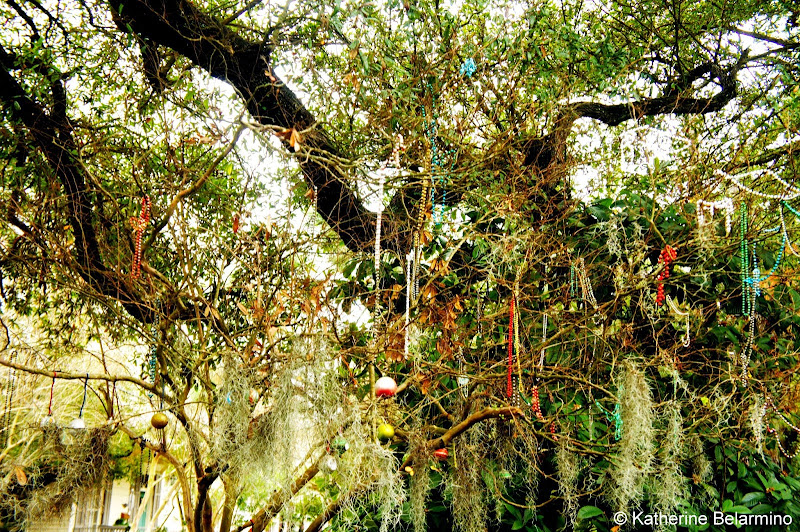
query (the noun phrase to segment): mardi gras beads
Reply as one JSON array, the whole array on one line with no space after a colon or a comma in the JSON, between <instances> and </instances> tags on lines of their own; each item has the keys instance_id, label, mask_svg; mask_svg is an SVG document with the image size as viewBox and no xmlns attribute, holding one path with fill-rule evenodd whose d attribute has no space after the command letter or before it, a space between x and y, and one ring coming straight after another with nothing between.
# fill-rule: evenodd
<instances>
[{"instance_id":1,"label":"mardi gras beads","mask_svg":"<svg viewBox=\"0 0 800 532\"><path fill-rule=\"evenodd\" d=\"M658 262L664 266L658 277L658 284L656 300L656 306L662 306L665 300L664 280L669 278L670 272L670 263L677 259L677 252L670 245L666 245L664 249L660 253Z\"/></svg>"},{"instance_id":2,"label":"mardi gras beads","mask_svg":"<svg viewBox=\"0 0 800 532\"><path fill-rule=\"evenodd\" d=\"M140 272L142 256L142 241L143 235L149 221L151 206L150 197L146 195L142 199L141 211L138 218L133 218L132 221L134 228L135 249L131 273L131 277L135 279L140 276Z\"/></svg>"},{"instance_id":3,"label":"mardi gras beads","mask_svg":"<svg viewBox=\"0 0 800 532\"><path fill-rule=\"evenodd\" d=\"M514 321L515 297L511 296L510 304L508 334L508 349L507 372L506 395L508 399L512 399L514 395L513 375L514 357Z\"/></svg>"}]
</instances>

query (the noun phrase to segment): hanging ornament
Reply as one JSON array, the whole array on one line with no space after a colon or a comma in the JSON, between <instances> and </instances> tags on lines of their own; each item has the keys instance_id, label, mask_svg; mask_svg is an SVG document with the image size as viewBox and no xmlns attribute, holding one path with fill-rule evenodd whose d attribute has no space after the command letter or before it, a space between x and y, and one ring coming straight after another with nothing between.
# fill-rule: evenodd
<instances>
[{"instance_id":1,"label":"hanging ornament","mask_svg":"<svg viewBox=\"0 0 800 532\"><path fill-rule=\"evenodd\" d=\"M166 414L162 412L157 412L152 416L150 421L152 426L156 429L160 430L165 428L168 424L168 418Z\"/></svg>"},{"instance_id":2,"label":"hanging ornament","mask_svg":"<svg viewBox=\"0 0 800 532\"><path fill-rule=\"evenodd\" d=\"M612 413L602 406L599 401L595 401L595 403L600 410L605 416L609 423L614 423L614 428L615 430L614 435L615 441L619 441L622 437L623 421L620 412L620 403L616 404Z\"/></svg>"},{"instance_id":3,"label":"hanging ornament","mask_svg":"<svg viewBox=\"0 0 800 532\"><path fill-rule=\"evenodd\" d=\"M331 472L338 470L338 462L335 456L328 454L324 460L323 467Z\"/></svg>"},{"instance_id":4,"label":"hanging ornament","mask_svg":"<svg viewBox=\"0 0 800 532\"><path fill-rule=\"evenodd\" d=\"M331 443L331 447L334 451L340 455L347 451L349 448L349 442L341 435L337 435Z\"/></svg>"},{"instance_id":5,"label":"hanging ornament","mask_svg":"<svg viewBox=\"0 0 800 532\"><path fill-rule=\"evenodd\" d=\"M469 78L475 73L477 69L476 64L473 58L467 58L461 66L460 70L460 74L465 76Z\"/></svg>"},{"instance_id":6,"label":"hanging ornament","mask_svg":"<svg viewBox=\"0 0 800 532\"><path fill-rule=\"evenodd\" d=\"M385 441L394 438L395 434L395 430L393 426L387 423L383 423L377 427L377 433L380 440Z\"/></svg>"},{"instance_id":7,"label":"hanging ornament","mask_svg":"<svg viewBox=\"0 0 800 532\"><path fill-rule=\"evenodd\" d=\"M135 249L131 273L131 277L135 279L139 277L142 257L142 241L143 235L149 221L151 206L150 197L146 195L142 199L142 203L140 217L132 219L134 229Z\"/></svg>"},{"instance_id":8,"label":"hanging ornament","mask_svg":"<svg viewBox=\"0 0 800 532\"><path fill-rule=\"evenodd\" d=\"M149 466L151 455L151 453L147 452L147 459L144 458L146 449L149 451L146 447L146 439L141 436L140 443L139 480L138 484L146 490L149 479Z\"/></svg>"},{"instance_id":9,"label":"hanging ornament","mask_svg":"<svg viewBox=\"0 0 800 532\"><path fill-rule=\"evenodd\" d=\"M667 244L661 252L657 263L665 265L658 276L658 284L656 300L656 306L662 306L665 300L664 284L664 280L669 278L670 272L670 263L677 259L677 255L676 250Z\"/></svg>"},{"instance_id":10,"label":"hanging ornament","mask_svg":"<svg viewBox=\"0 0 800 532\"><path fill-rule=\"evenodd\" d=\"M447 460L449 454L447 448L441 448L436 450L432 453L437 460L442 461Z\"/></svg>"},{"instance_id":11,"label":"hanging ornament","mask_svg":"<svg viewBox=\"0 0 800 532\"><path fill-rule=\"evenodd\" d=\"M390 397L394 396L397 390L397 385L395 381L391 377L385 376L378 379L375 384L375 397Z\"/></svg>"},{"instance_id":12,"label":"hanging ornament","mask_svg":"<svg viewBox=\"0 0 800 532\"><path fill-rule=\"evenodd\" d=\"M40 425L41 429L46 429L56 426L56 422L52 412L53 401L55 381L57 374L54 370L51 383L50 394L49 398L48 411L47 415L41 420Z\"/></svg>"},{"instance_id":13,"label":"hanging ornament","mask_svg":"<svg viewBox=\"0 0 800 532\"><path fill-rule=\"evenodd\" d=\"M79 416L70 423L69 428L76 430L81 431L86 429L86 424L83 418L83 415L86 402L89 376L87 372L84 383L82 403L79 412Z\"/></svg>"}]
</instances>

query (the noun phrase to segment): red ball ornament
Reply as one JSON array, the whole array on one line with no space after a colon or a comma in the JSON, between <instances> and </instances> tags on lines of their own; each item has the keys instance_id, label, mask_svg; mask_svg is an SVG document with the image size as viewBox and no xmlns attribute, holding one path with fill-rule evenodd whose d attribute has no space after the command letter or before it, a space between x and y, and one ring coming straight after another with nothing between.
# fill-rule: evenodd
<instances>
[{"instance_id":1,"label":"red ball ornament","mask_svg":"<svg viewBox=\"0 0 800 532\"><path fill-rule=\"evenodd\" d=\"M390 377L385 376L378 379L375 385L375 397L390 397L394 396L397 390L397 385L395 381Z\"/></svg>"},{"instance_id":2,"label":"red ball ornament","mask_svg":"<svg viewBox=\"0 0 800 532\"><path fill-rule=\"evenodd\" d=\"M443 461L447 459L449 454L447 449L445 448L441 448L434 451L434 457L438 460Z\"/></svg>"}]
</instances>

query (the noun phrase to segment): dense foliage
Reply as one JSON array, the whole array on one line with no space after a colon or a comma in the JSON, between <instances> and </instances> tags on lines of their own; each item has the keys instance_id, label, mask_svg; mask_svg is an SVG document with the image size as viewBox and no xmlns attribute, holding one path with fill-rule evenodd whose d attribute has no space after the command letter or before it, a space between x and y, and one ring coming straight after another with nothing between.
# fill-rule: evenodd
<instances>
[{"instance_id":1,"label":"dense foliage","mask_svg":"<svg viewBox=\"0 0 800 532\"><path fill-rule=\"evenodd\" d=\"M0 431L0 525L15 530L49 512L63 511L75 493L116 476L139 482L144 456L168 462L187 531L263 530L278 514L311 532L327 526L334 530L636 530L613 515L775 514L800 519L796 462L800 291L796 279L800 189L796 183L800 137L800 29L795 5L787 1L585 3L580 1L403 3L146 0L9 0L0 11L9 22L0 31L0 271L6 399ZM374 383L383 374L401 384L394 397L375 397ZM69 429L67 421L85 408L89 431ZM153 412L167 413L168 429L150 428ZM50 395L55 423L42 423ZM726 530L713 522L690 530Z\"/></svg>"}]
</instances>

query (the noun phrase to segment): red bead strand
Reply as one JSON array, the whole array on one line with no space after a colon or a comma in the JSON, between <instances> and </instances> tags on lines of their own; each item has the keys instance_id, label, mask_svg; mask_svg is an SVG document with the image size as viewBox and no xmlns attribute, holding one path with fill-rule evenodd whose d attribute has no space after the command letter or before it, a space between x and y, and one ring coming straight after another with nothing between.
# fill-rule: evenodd
<instances>
[{"instance_id":1,"label":"red bead strand","mask_svg":"<svg viewBox=\"0 0 800 532\"><path fill-rule=\"evenodd\" d=\"M142 242L143 234L149 222L151 204L149 196L145 195L142 199L142 205L140 215L138 219L134 219L135 243L135 250L131 274L131 277L135 279L140 276L140 272L142 256Z\"/></svg>"},{"instance_id":2,"label":"red bead strand","mask_svg":"<svg viewBox=\"0 0 800 532\"><path fill-rule=\"evenodd\" d=\"M676 260L677 256L677 252L670 245L666 245L664 249L661 251L658 262L664 264L664 267L658 277L658 283L656 301L656 306L662 306L665 300L664 280L669 278L670 272L670 263Z\"/></svg>"},{"instance_id":3,"label":"red bead strand","mask_svg":"<svg viewBox=\"0 0 800 532\"><path fill-rule=\"evenodd\" d=\"M532 409L536 417L540 421L544 419L541 408L539 395L538 384L533 385L532 398Z\"/></svg>"}]
</instances>

